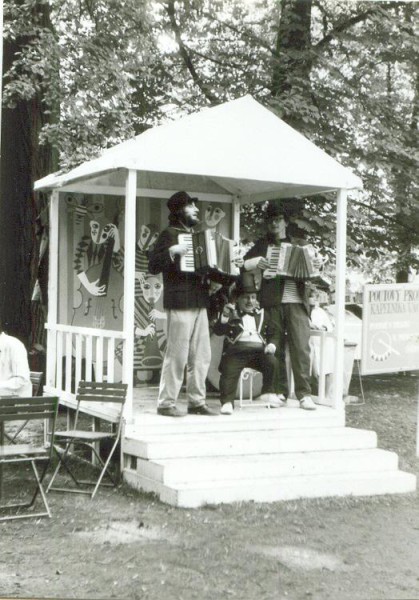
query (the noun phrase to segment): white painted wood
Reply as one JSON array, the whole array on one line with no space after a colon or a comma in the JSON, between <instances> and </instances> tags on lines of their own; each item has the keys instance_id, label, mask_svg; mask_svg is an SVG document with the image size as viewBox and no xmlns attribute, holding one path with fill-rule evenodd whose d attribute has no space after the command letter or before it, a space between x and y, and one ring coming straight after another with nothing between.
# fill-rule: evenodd
<instances>
[{"instance_id":1,"label":"white painted wood","mask_svg":"<svg viewBox=\"0 0 419 600\"><path fill-rule=\"evenodd\" d=\"M124 339L125 337L124 332L98 328L78 327L70 325L61 325L63 324L50 325L49 322L46 326L46 329L51 329L65 333L80 334L93 337L111 338L118 339Z\"/></svg>"},{"instance_id":2,"label":"white painted wood","mask_svg":"<svg viewBox=\"0 0 419 600\"><path fill-rule=\"evenodd\" d=\"M173 434L185 435L192 434L204 434L209 435L213 432L218 433L224 432L229 433L250 431L255 433L267 431L276 432L280 435L283 430L294 430L300 435L304 435L301 430L306 429L345 427L345 412L337 411L327 407L318 406L317 410L312 412L304 411L298 408L264 409L250 409L236 410L232 416L208 417L202 417L198 420L193 416L187 416L181 419L165 419L156 414L150 413L136 414L132 423L126 426L126 436L135 439L141 439L144 435L163 436Z\"/></svg>"},{"instance_id":3,"label":"white painted wood","mask_svg":"<svg viewBox=\"0 0 419 600\"><path fill-rule=\"evenodd\" d=\"M238 242L240 239L240 203L238 197L234 197L232 204L232 214L231 233L232 239Z\"/></svg>"},{"instance_id":4,"label":"white painted wood","mask_svg":"<svg viewBox=\"0 0 419 600\"><path fill-rule=\"evenodd\" d=\"M303 498L315 498L335 496L366 496L414 492L416 488L416 476L400 471L332 474L305 476L272 478L253 480L249 479L239 482L211 482L210 486L199 484L168 486L145 477L139 478L137 472L125 468L124 475L125 481L134 488L159 495L161 501L174 506L188 508L195 508L208 504L230 503L247 501L264 502L273 502L291 500Z\"/></svg>"},{"instance_id":5,"label":"white painted wood","mask_svg":"<svg viewBox=\"0 0 419 600\"><path fill-rule=\"evenodd\" d=\"M55 326L57 322L58 298L58 281L59 237L59 194L58 190L54 190L50 196L49 219L50 224L49 231L49 263L48 286L48 310L47 325ZM46 382L51 385L55 385L57 373L56 372L56 338L55 334L51 335L48 334L48 350L46 368Z\"/></svg>"},{"instance_id":6,"label":"white painted wood","mask_svg":"<svg viewBox=\"0 0 419 600\"><path fill-rule=\"evenodd\" d=\"M419 456L419 392L418 394L417 413L416 435L416 456Z\"/></svg>"},{"instance_id":7,"label":"white painted wood","mask_svg":"<svg viewBox=\"0 0 419 600\"><path fill-rule=\"evenodd\" d=\"M97 337L95 341L96 341L95 366L95 379L99 382L103 382L103 347L104 337Z\"/></svg>"},{"instance_id":8,"label":"white painted wood","mask_svg":"<svg viewBox=\"0 0 419 600\"><path fill-rule=\"evenodd\" d=\"M87 181L66 185L60 188L60 192L73 193L71 192L90 194L106 195L125 196L126 190L126 186L110 185L103 185L91 183ZM188 193L193 197L199 197L200 200L208 202L231 203L231 194L196 191L188 187ZM139 197L155 198L160 199L165 199L169 197L179 190L177 189L171 189L141 188L137 187L136 194Z\"/></svg>"},{"instance_id":9,"label":"white painted wood","mask_svg":"<svg viewBox=\"0 0 419 600\"><path fill-rule=\"evenodd\" d=\"M57 332L57 336L56 341L57 339L56 352L56 374L57 372L56 381L54 382L54 386L60 389L62 388L63 372L63 334L61 331Z\"/></svg>"},{"instance_id":10,"label":"white painted wood","mask_svg":"<svg viewBox=\"0 0 419 600\"><path fill-rule=\"evenodd\" d=\"M65 366L66 364L65 371L65 389L67 392L71 392L72 374L72 334L69 332L65 334Z\"/></svg>"},{"instance_id":11,"label":"white painted wood","mask_svg":"<svg viewBox=\"0 0 419 600\"><path fill-rule=\"evenodd\" d=\"M320 331L320 346L319 369L319 379L318 384L319 388L318 391L319 401L322 405L325 400L325 367L324 363L325 357L326 335L326 331Z\"/></svg>"},{"instance_id":12,"label":"white painted wood","mask_svg":"<svg viewBox=\"0 0 419 600\"><path fill-rule=\"evenodd\" d=\"M92 336L86 336L86 343L85 372L85 381L92 381L93 377L93 340Z\"/></svg>"},{"instance_id":13,"label":"white painted wood","mask_svg":"<svg viewBox=\"0 0 419 600\"><path fill-rule=\"evenodd\" d=\"M114 381L114 369L116 340L124 339L124 333L96 328L76 327L65 325L54 325L47 324L48 335L53 341L52 348L55 348L55 356L50 351L49 356L53 371L57 373L53 381L48 381L48 385L60 389L63 373L62 360L64 356L69 358L66 362L64 374L64 391L68 392L76 388L82 376L82 359L85 358L86 369L83 377L88 381L93 379L93 365L95 370L96 381L102 381L104 376L105 357L106 355L108 371L111 377L110 381ZM73 374L72 363L72 356L75 352L75 373ZM83 356L83 339L85 343L85 356ZM65 339L65 349L63 346Z\"/></svg>"},{"instance_id":14,"label":"white painted wood","mask_svg":"<svg viewBox=\"0 0 419 600\"><path fill-rule=\"evenodd\" d=\"M82 377L82 363L83 341L83 336L80 334L76 334L75 337L75 385L74 389L77 389L80 381Z\"/></svg>"},{"instance_id":15,"label":"white painted wood","mask_svg":"<svg viewBox=\"0 0 419 600\"><path fill-rule=\"evenodd\" d=\"M123 382L128 383L127 399L124 409L124 417L130 420L132 413L132 396L134 364L134 331L135 325L134 321L135 303L135 266L136 230L136 201L137 171L128 169L126 181L125 212L125 253L124 276L124 304L123 327L126 336L123 351L123 365L122 374Z\"/></svg>"},{"instance_id":16,"label":"white painted wood","mask_svg":"<svg viewBox=\"0 0 419 600\"><path fill-rule=\"evenodd\" d=\"M357 430L350 428L317 428L319 429L285 430L279 436L277 432L264 431L257 435L254 431L244 432L212 433L206 436L199 434L182 435L172 434L165 436L142 436L140 440L129 438L124 439L124 452L130 454L151 460L165 458L184 458L212 456L265 454L283 452L308 452L332 450L362 449L376 447L377 440L375 432L364 430Z\"/></svg>"},{"instance_id":17,"label":"white painted wood","mask_svg":"<svg viewBox=\"0 0 419 600\"><path fill-rule=\"evenodd\" d=\"M115 338L109 338L107 341L107 381L111 383L115 382L114 365L115 367Z\"/></svg>"},{"instance_id":18,"label":"white painted wood","mask_svg":"<svg viewBox=\"0 0 419 600\"><path fill-rule=\"evenodd\" d=\"M344 346L344 329L345 307L346 264L346 232L347 210L347 190L341 188L337 195L337 215L336 238L336 272L335 295L335 303L336 307L335 320L336 354L334 375L333 396L334 408L344 406L343 397Z\"/></svg>"},{"instance_id":19,"label":"white painted wood","mask_svg":"<svg viewBox=\"0 0 419 600\"><path fill-rule=\"evenodd\" d=\"M251 479L256 481L263 478L275 478L287 476L316 475L321 475L333 473L351 473L389 471L398 470L398 457L396 453L374 448L376 449L319 452L305 453L289 453L248 456L232 456L158 460L152 461L138 458L136 470L139 476L143 476L167 485L189 484L202 482L207 485L211 482L227 482Z\"/></svg>"}]
</instances>

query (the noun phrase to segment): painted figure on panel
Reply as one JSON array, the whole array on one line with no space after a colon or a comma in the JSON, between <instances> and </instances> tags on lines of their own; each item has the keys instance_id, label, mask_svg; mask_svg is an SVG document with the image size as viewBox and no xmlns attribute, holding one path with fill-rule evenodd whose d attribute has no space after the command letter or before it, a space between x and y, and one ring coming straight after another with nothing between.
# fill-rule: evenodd
<instances>
[{"instance_id":1,"label":"painted figure on panel","mask_svg":"<svg viewBox=\"0 0 419 600\"><path fill-rule=\"evenodd\" d=\"M105 216L101 215L90 219L89 224L90 233L82 235L77 245L75 253L74 268L80 283L75 299L72 325L110 329L122 329L123 291L123 251L121 247L118 226L119 215L117 213L110 223ZM80 205L75 217L80 219Z\"/></svg>"},{"instance_id":2,"label":"painted figure on panel","mask_svg":"<svg viewBox=\"0 0 419 600\"><path fill-rule=\"evenodd\" d=\"M154 224L141 225L139 240L137 241L136 258L135 307L135 330L134 365L134 383L150 381L155 373L160 370L166 345L166 336L165 329L166 313L158 308L159 302L163 289L163 284L160 276L151 275L148 271L148 253L155 243L159 234L158 227Z\"/></svg>"},{"instance_id":3,"label":"painted figure on panel","mask_svg":"<svg viewBox=\"0 0 419 600\"><path fill-rule=\"evenodd\" d=\"M221 203L214 203L207 206L205 210L204 215L203 230L208 228L212 229L216 229L220 223L226 215L226 213L222 207Z\"/></svg>"}]
</instances>

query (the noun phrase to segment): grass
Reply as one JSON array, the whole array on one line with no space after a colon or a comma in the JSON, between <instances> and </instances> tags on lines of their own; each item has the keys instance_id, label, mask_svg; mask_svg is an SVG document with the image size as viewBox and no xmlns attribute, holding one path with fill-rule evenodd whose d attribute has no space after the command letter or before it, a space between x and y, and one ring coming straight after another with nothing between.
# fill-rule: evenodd
<instances>
[{"instance_id":1,"label":"grass","mask_svg":"<svg viewBox=\"0 0 419 600\"><path fill-rule=\"evenodd\" d=\"M36 522L5 523L0 530L0 594L13 598L66 598L91 599L126 598L132 600L222 600L229 598L244 600L342 600L419 599L418 559L419 545L419 507L417 494L383 496L312 499L269 504L239 503L228 505L209 505L195 510L179 509L162 504L153 495L138 493L123 485L119 490L101 491L93 502L83 496L51 494L49 498L54 517ZM417 372L364 378L365 405L347 405L347 426L376 430L380 447L398 452L402 469L419 474L419 462L416 456L416 421L419 378ZM349 393L355 395L360 392L355 377Z\"/></svg>"}]
</instances>

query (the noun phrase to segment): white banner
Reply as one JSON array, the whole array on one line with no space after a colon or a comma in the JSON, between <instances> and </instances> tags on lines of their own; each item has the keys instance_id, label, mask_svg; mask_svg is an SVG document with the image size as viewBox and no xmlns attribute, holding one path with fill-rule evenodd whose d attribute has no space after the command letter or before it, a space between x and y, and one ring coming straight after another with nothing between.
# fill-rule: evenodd
<instances>
[{"instance_id":1,"label":"white banner","mask_svg":"<svg viewBox=\"0 0 419 600\"><path fill-rule=\"evenodd\" d=\"M365 285L363 299L361 371L363 375L415 370L419 370L419 284L379 284L377 285Z\"/></svg>"}]
</instances>

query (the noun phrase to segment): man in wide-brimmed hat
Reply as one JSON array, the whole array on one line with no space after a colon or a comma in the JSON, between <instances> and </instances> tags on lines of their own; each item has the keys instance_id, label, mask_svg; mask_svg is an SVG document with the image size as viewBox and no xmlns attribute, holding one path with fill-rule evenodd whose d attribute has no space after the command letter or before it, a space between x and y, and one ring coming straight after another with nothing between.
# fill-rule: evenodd
<instances>
[{"instance_id":1,"label":"man in wide-brimmed hat","mask_svg":"<svg viewBox=\"0 0 419 600\"><path fill-rule=\"evenodd\" d=\"M291 363L295 384L295 394L300 403L300 407L306 410L315 410L316 406L311 396L310 373L310 348L309 344L310 332L308 291L303 280L278 276L269 277L264 273L261 284L260 303L267 313L269 320L278 329L280 342L277 351L277 355L279 363L279 385L280 397L284 405L288 395L288 387L285 354L285 338L288 341ZM265 218L266 234L256 242L244 257L244 269L248 271L256 268L265 272L269 266L267 254L269 244L280 247L282 243L291 241L288 232L291 204L270 201L266 209Z\"/></svg>"},{"instance_id":2,"label":"man in wide-brimmed hat","mask_svg":"<svg viewBox=\"0 0 419 600\"><path fill-rule=\"evenodd\" d=\"M149 263L149 271L153 274L163 273L163 305L167 312L167 347L162 367L157 412L161 415L175 417L184 416L176 405L183 381L186 367L187 375L186 388L188 404L188 414L201 415L212 415L217 414L206 405L206 380L211 358L211 352L207 311L209 304L209 293L205 278L197 273L181 271L180 258L187 253L187 245L179 243L178 236L182 233L192 233L194 226L198 224L199 209L196 205L197 198L193 198L186 191L179 191L170 197L167 204L169 211L169 227L162 231L150 256Z\"/></svg>"},{"instance_id":3,"label":"man in wide-brimmed hat","mask_svg":"<svg viewBox=\"0 0 419 600\"><path fill-rule=\"evenodd\" d=\"M241 371L245 368L251 368L261 372L263 376L263 383L261 399L272 407L280 407L275 392L275 384L277 377L278 364L275 354L277 341L277 333L269 324L265 318L264 311L258 308L257 296L259 284L253 273L243 273L238 280L236 286L236 305L227 304L219 320L214 326L214 333L226 336L221 360L219 368L221 374L220 381L220 388L221 414L233 414L235 394Z\"/></svg>"}]
</instances>

